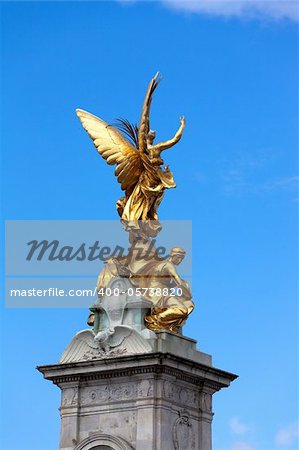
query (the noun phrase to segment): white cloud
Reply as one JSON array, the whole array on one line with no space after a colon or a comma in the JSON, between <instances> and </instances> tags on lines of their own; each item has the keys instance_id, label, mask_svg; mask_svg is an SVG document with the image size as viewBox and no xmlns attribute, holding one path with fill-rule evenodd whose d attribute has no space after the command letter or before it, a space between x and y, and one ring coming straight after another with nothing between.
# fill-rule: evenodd
<instances>
[{"instance_id":1,"label":"white cloud","mask_svg":"<svg viewBox=\"0 0 299 450\"><path fill-rule=\"evenodd\" d=\"M299 21L299 15L298 0L222 0L161 0L162 3L168 7L173 9L198 14L228 18L234 17L243 18L261 18L274 20L287 19L294 21Z\"/></svg>"},{"instance_id":2,"label":"white cloud","mask_svg":"<svg viewBox=\"0 0 299 450\"><path fill-rule=\"evenodd\" d=\"M214 17L232 18L255 19L254 18L276 20L287 19L293 21L299 21L299 7L298 0L151 0L154 2L160 2L165 6L174 10L195 14L199 14ZM116 0L120 3L125 4L135 4L146 0Z\"/></svg>"},{"instance_id":3,"label":"white cloud","mask_svg":"<svg viewBox=\"0 0 299 450\"><path fill-rule=\"evenodd\" d=\"M236 170L231 170L222 176L223 186L224 192L229 195L236 194L262 194L283 192L288 193L292 195L298 192L298 177L294 176L283 178L270 180L258 181L251 177L247 174Z\"/></svg>"},{"instance_id":4,"label":"white cloud","mask_svg":"<svg viewBox=\"0 0 299 450\"><path fill-rule=\"evenodd\" d=\"M232 444L231 450L257 450L256 447L255 447L248 443L244 441L239 441Z\"/></svg>"},{"instance_id":5,"label":"white cloud","mask_svg":"<svg viewBox=\"0 0 299 450\"><path fill-rule=\"evenodd\" d=\"M279 429L275 438L275 442L277 446L284 447L290 446L297 442L299 438L299 426L298 422L294 422L294 423L289 424L286 426L282 427Z\"/></svg>"},{"instance_id":6,"label":"white cloud","mask_svg":"<svg viewBox=\"0 0 299 450\"><path fill-rule=\"evenodd\" d=\"M249 153L241 151L229 159L223 158L219 160L220 170L220 175L224 192L229 195L234 194L242 194L246 193L250 194L285 193L293 196L298 193L299 185L299 176L293 174L289 176L269 177L269 173L272 164L278 164L277 155L274 157L273 152L264 150Z\"/></svg>"},{"instance_id":7,"label":"white cloud","mask_svg":"<svg viewBox=\"0 0 299 450\"><path fill-rule=\"evenodd\" d=\"M230 419L229 424L230 430L233 434L242 435L248 432L249 431L249 427L240 420L239 417L234 417Z\"/></svg>"},{"instance_id":8,"label":"white cloud","mask_svg":"<svg viewBox=\"0 0 299 450\"><path fill-rule=\"evenodd\" d=\"M282 178L269 182L265 185L265 189L269 190L284 189L292 189L297 190L299 186L299 177L297 176L292 176L290 177Z\"/></svg>"}]
</instances>

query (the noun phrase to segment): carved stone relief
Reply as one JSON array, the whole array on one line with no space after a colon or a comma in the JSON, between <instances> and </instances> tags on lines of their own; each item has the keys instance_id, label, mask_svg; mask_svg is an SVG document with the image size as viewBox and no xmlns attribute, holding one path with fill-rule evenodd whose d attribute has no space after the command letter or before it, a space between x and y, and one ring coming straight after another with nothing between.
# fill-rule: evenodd
<instances>
[{"instance_id":1,"label":"carved stone relief","mask_svg":"<svg viewBox=\"0 0 299 450\"><path fill-rule=\"evenodd\" d=\"M188 414L186 411L180 411L179 416L176 420L173 427L173 438L174 450L195 450L195 437L193 427Z\"/></svg>"},{"instance_id":2,"label":"carved stone relief","mask_svg":"<svg viewBox=\"0 0 299 450\"><path fill-rule=\"evenodd\" d=\"M173 383L167 380L165 380L163 384L163 394L164 398L180 403L195 407L198 406L199 396L198 392L194 389L190 389Z\"/></svg>"},{"instance_id":3,"label":"carved stone relief","mask_svg":"<svg viewBox=\"0 0 299 450\"><path fill-rule=\"evenodd\" d=\"M62 406L73 406L77 405L78 401L78 388L76 387L72 388L65 389L63 390L62 401Z\"/></svg>"},{"instance_id":4,"label":"carved stone relief","mask_svg":"<svg viewBox=\"0 0 299 450\"><path fill-rule=\"evenodd\" d=\"M212 411L212 396L211 394L206 392L202 392L200 397L201 397L200 403L200 407L203 412L211 413Z\"/></svg>"},{"instance_id":5,"label":"carved stone relief","mask_svg":"<svg viewBox=\"0 0 299 450\"><path fill-rule=\"evenodd\" d=\"M138 396L141 397L148 397L153 395L153 380L143 380L139 383L138 388Z\"/></svg>"},{"instance_id":6,"label":"carved stone relief","mask_svg":"<svg viewBox=\"0 0 299 450\"><path fill-rule=\"evenodd\" d=\"M103 403L110 401L133 400L142 397L148 397L153 395L153 380L142 380L137 384L135 383L111 384L93 388L82 388L81 395L81 404L84 405Z\"/></svg>"}]
</instances>

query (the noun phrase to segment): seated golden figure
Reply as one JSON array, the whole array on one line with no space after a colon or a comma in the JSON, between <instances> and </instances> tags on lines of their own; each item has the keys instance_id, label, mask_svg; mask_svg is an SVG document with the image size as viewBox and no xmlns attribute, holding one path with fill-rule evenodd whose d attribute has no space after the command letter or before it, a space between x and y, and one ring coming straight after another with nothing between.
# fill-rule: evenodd
<instances>
[{"instance_id":1,"label":"seated golden figure","mask_svg":"<svg viewBox=\"0 0 299 450\"><path fill-rule=\"evenodd\" d=\"M180 264L184 258L186 252L180 247L175 247L171 249L169 257L158 261L155 257L150 261L144 263L141 268L130 276L131 282L137 287L144 288L144 298L151 301L153 305L151 312L145 318L146 326L153 331L160 330L166 330L176 332L181 328L188 316L194 310L194 306L190 289L189 284L179 276L176 270L176 266Z\"/></svg>"}]
</instances>

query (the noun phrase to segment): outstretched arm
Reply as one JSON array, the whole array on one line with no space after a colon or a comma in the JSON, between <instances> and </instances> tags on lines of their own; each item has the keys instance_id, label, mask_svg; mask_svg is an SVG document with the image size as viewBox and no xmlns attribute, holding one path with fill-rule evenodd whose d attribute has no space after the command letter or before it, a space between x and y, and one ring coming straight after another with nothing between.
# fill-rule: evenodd
<instances>
[{"instance_id":1,"label":"outstretched arm","mask_svg":"<svg viewBox=\"0 0 299 450\"><path fill-rule=\"evenodd\" d=\"M153 146L152 149L152 150L156 150L160 152L169 148L175 145L181 139L185 126L185 118L181 116L180 121L181 125L173 138L164 142L159 143Z\"/></svg>"}]
</instances>

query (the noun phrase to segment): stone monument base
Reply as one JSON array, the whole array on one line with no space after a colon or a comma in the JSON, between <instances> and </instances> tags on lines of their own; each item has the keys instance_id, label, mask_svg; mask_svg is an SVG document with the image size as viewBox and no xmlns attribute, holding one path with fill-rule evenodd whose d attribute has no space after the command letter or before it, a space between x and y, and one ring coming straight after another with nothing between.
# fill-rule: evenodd
<instances>
[{"instance_id":1,"label":"stone monument base","mask_svg":"<svg viewBox=\"0 0 299 450\"><path fill-rule=\"evenodd\" d=\"M130 354L124 353L119 355L112 353L97 358L92 355L85 360L76 361L72 347L71 357L64 352L63 358L69 362L37 367L44 377L59 386L62 392L61 409L61 429L60 450L208 450L212 450L211 424L213 416L212 407L212 394L227 386L238 376L233 374L214 368L210 356L195 349L197 341L172 333L161 331L147 338L148 352Z\"/></svg>"}]
</instances>

